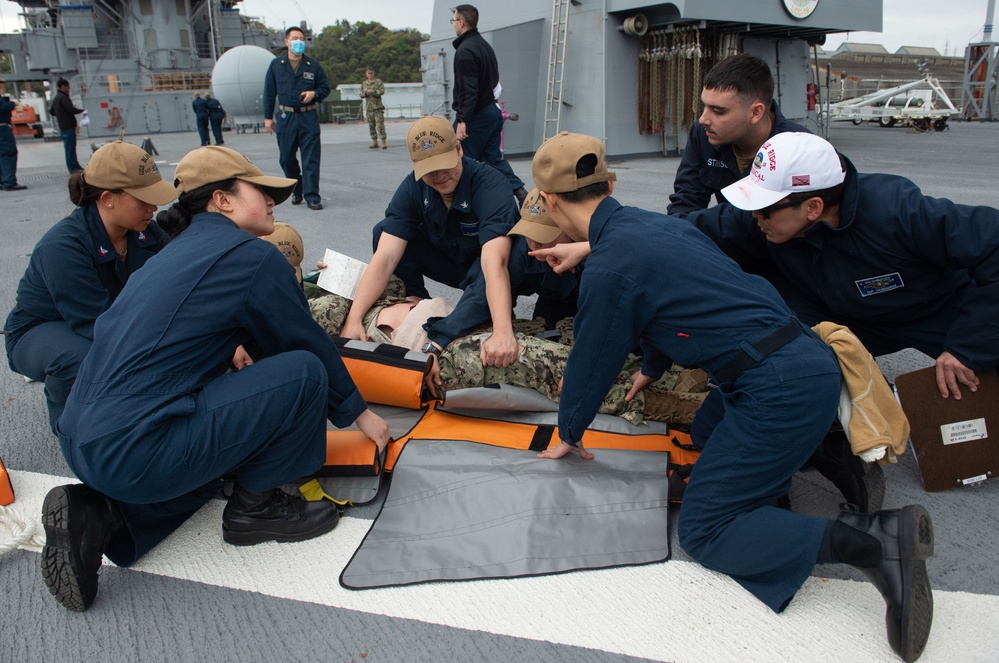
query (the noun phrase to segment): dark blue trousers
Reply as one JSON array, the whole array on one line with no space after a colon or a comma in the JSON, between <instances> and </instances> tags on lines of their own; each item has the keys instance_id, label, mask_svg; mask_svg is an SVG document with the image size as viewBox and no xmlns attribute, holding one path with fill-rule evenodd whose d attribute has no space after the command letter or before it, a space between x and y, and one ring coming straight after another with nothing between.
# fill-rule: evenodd
<instances>
[{"instance_id":1,"label":"dark blue trousers","mask_svg":"<svg viewBox=\"0 0 999 663\"><path fill-rule=\"evenodd\" d=\"M196 115L196 123L201 145L202 146L206 146L210 144L209 131L209 117L206 115Z\"/></svg>"},{"instance_id":2,"label":"dark blue trousers","mask_svg":"<svg viewBox=\"0 0 999 663\"><path fill-rule=\"evenodd\" d=\"M71 173L77 170L82 170L82 166L78 162L76 150L77 140L76 128L75 127L60 133L64 145L65 159L68 171Z\"/></svg>"},{"instance_id":3,"label":"dark blue trousers","mask_svg":"<svg viewBox=\"0 0 999 663\"><path fill-rule=\"evenodd\" d=\"M222 125L223 115L210 115L210 126L216 145L223 144Z\"/></svg>"},{"instance_id":4,"label":"dark blue trousers","mask_svg":"<svg viewBox=\"0 0 999 663\"><path fill-rule=\"evenodd\" d=\"M110 435L78 445L60 436L63 452L71 468L84 483L112 499L123 514L126 525L111 543L107 556L121 567L130 565L159 543L211 498L220 485L219 477L234 471L238 483L250 491L265 491L316 472L325 461L328 394L326 369L318 358L307 351L292 351L261 360L237 372L225 373L195 395L194 412L165 421L165 435L159 440L122 443L122 436Z\"/></svg>"},{"instance_id":5,"label":"dark blue trousers","mask_svg":"<svg viewBox=\"0 0 999 663\"><path fill-rule=\"evenodd\" d=\"M426 236L419 233L408 241L403 255L393 273L402 280L406 287L406 295L427 298L431 297L426 288L424 277L455 288L464 289L476 279L481 271L480 259L476 259L470 264L456 262L448 252L430 243ZM373 229L373 251L377 249L378 242L383 230L383 222L379 222Z\"/></svg>"},{"instance_id":6,"label":"dark blue trousers","mask_svg":"<svg viewBox=\"0 0 999 663\"><path fill-rule=\"evenodd\" d=\"M828 520L780 509L770 504L790 490L793 475L806 463L829 429L835 415L840 392L841 373L832 350L809 331L745 371L742 376L712 392L695 417L691 438L704 450L693 468L679 513L678 534L682 547L704 567L729 575L773 610L781 612L812 572Z\"/></svg>"},{"instance_id":7,"label":"dark blue trousers","mask_svg":"<svg viewBox=\"0 0 999 663\"><path fill-rule=\"evenodd\" d=\"M0 186L7 188L13 187L18 183L16 174L18 153L15 138L9 126L0 126Z\"/></svg>"},{"instance_id":8,"label":"dark blue trousers","mask_svg":"<svg viewBox=\"0 0 999 663\"><path fill-rule=\"evenodd\" d=\"M524 186L524 182L514 173L511 166L505 159L500 149L500 142L503 120L501 110L494 104L489 104L487 107L475 113L470 119L466 120L466 132L469 136L461 142L463 155L478 161L487 163L502 173L510 181L511 191L516 190Z\"/></svg>"},{"instance_id":9,"label":"dark blue trousers","mask_svg":"<svg viewBox=\"0 0 999 663\"><path fill-rule=\"evenodd\" d=\"M314 111L308 113L286 113L287 117L278 121L276 134L280 153L279 161L286 178L298 180L293 195L302 196L308 202L321 202L319 191L319 177L321 150L320 133ZM300 166L297 155L300 150L302 162Z\"/></svg>"},{"instance_id":10,"label":"dark blue trousers","mask_svg":"<svg viewBox=\"0 0 999 663\"><path fill-rule=\"evenodd\" d=\"M59 321L44 323L33 328L24 334L13 348L8 348L8 361L12 370L44 384L44 392L48 409L51 429L55 432L56 424L64 409L80 366L90 349L92 340L75 333L68 323Z\"/></svg>"}]
</instances>

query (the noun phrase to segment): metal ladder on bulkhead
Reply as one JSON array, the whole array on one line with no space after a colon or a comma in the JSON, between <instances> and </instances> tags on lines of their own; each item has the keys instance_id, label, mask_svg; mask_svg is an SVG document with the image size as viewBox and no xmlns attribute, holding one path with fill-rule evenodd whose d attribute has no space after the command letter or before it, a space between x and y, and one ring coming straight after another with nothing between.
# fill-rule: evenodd
<instances>
[{"instance_id":1,"label":"metal ladder on bulkhead","mask_svg":"<svg viewBox=\"0 0 999 663\"><path fill-rule=\"evenodd\" d=\"M543 133L543 141L557 135L560 131L566 50L568 30L569 11L571 0L554 0L553 5L551 39L549 57L545 111Z\"/></svg>"}]
</instances>

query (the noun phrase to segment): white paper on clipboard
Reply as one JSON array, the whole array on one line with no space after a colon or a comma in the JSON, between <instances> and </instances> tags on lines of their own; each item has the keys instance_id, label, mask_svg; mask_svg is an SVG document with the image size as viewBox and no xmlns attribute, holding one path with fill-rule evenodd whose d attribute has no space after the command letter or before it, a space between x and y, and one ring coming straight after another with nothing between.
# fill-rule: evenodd
<instances>
[{"instance_id":1,"label":"white paper on clipboard","mask_svg":"<svg viewBox=\"0 0 999 663\"><path fill-rule=\"evenodd\" d=\"M367 263L327 248L322 261L327 265L319 274L317 281L319 287L329 292L351 299L353 298L361 277L366 267Z\"/></svg>"}]
</instances>

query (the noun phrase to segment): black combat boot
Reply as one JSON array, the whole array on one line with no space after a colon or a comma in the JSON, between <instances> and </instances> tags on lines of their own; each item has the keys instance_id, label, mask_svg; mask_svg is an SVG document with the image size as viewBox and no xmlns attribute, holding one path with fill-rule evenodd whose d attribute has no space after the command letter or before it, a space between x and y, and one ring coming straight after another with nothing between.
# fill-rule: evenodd
<instances>
[{"instance_id":1,"label":"black combat boot","mask_svg":"<svg viewBox=\"0 0 999 663\"><path fill-rule=\"evenodd\" d=\"M254 545L265 541L292 542L304 541L321 535L335 528L340 517L337 507L328 501L309 502L301 498L291 496L279 489L260 492L249 491L236 484L223 512L223 537L226 542L235 545Z\"/></svg>"},{"instance_id":2,"label":"black combat boot","mask_svg":"<svg viewBox=\"0 0 999 663\"><path fill-rule=\"evenodd\" d=\"M881 466L876 463L866 463L858 456L854 455L845 433L840 429L829 432L812 456L808 464L817 470L841 492L846 503L855 506L863 513L874 513L882 508L885 490L885 481Z\"/></svg>"},{"instance_id":3,"label":"black combat boot","mask_svg":"<svg viewBox=\"0 0 999 663\"><path fill-rule=\"evenodd\" d=\"M861 569L880 591L886 602L886 616L887 636L892 649L908 663L916 660L922 653L929 636L933 614L933 600L925 562L933 553L933 531L929 514L922 506L912 505L900 509L868 514L846 510L828 527L819 561L845 563Z\"/></svg>"},{"instance_id":4,"label":"black combat boot","mask_svg":"<svg viewBox=\"0 0 999 663\"><path fill-rule=\"evenodd\" d=\"M123 525L122 515L110 500L96 491L81 484L74 484L56 487L49 491L43 502L42 522L46 533L46 542L42 552L41 569L43 579L51 594L70 611L84 612L92 603L98 590L98 574L104 553L111 538Z\"/></svg>"}]
</instances>

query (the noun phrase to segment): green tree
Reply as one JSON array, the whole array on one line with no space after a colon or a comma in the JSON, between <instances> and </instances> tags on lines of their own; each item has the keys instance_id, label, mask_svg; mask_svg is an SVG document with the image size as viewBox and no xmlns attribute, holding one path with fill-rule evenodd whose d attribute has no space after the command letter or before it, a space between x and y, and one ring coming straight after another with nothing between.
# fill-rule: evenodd
<instances>
[{"instance_id":1,"label":"green tree","mask_svg":"<svg viewBox=\"0 0 999 663\"><path fill-rule=\"evenodd\" d=\"M314 39L311 50L313 56L321 62L333 88L339 84L360 84L365 78L365 71L368 66L374 67L380 79L387 83L420 82L421 75L420 43L430 37L414 29L389 30L377 22L359 22L352 24L342 18L333 25L325 27Z\"/></svg>"}]
</instances>

